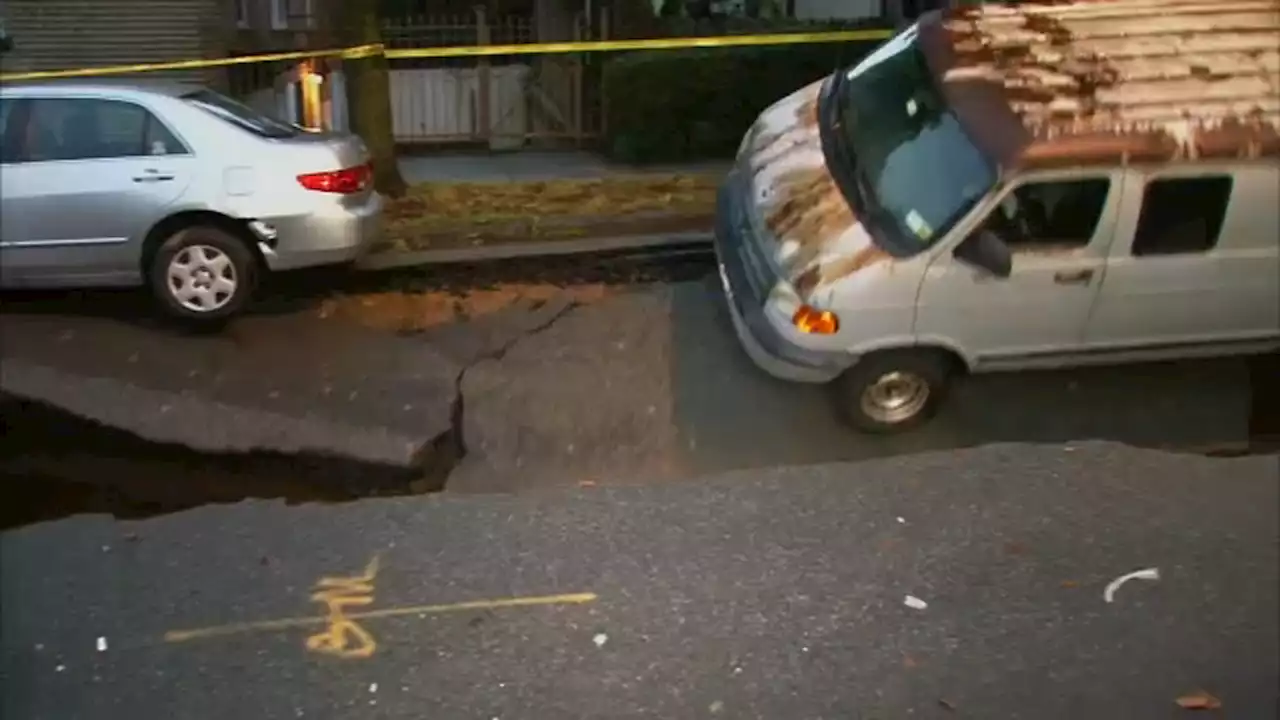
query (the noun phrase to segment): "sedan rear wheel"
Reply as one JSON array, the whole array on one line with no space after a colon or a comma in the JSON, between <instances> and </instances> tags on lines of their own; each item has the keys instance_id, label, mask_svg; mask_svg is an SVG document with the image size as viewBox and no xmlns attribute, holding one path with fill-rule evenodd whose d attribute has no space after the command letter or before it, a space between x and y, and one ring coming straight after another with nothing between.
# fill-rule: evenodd
<instances>
[{"instance_id":1,"label":"sedan rear wheel","mask_svg":"<svg viewBox=\"0 0 1280 720\"><path fill-rule=\"evenodd\" d=\"M151 263L149 277L153 294L169 314L183 320L202 322L222 321L243 310L252 295L256 277L256 258L242 240L216 227L198 226L182 230L167 239L157 251Z\"/></svg>"}]
</instances>

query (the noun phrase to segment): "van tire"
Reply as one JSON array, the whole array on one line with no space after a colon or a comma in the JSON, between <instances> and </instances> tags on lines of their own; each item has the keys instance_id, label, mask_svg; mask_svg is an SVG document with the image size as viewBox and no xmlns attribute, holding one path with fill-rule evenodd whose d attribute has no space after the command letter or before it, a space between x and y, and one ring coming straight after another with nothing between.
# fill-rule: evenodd
<instances>
[{"instance_id":1,"label":"van tire","mask_svg":"<svg viewBox=\"0 0 1280 720\"><path fill-rule=\"evenodd\" d=\"M220 228L207 225L195 225L178 231L163 241L154 254L147 270L148 282L153 295L167 315L183 322L204 326L214 326L222 323L246 309L255 290L259 268L257 258L244 241Z\"/></svg>"},{"instance_id":2,"label":"van tire","mask_svg":"<svg viewBox=\"0 0 1280 720\"><path fill-rule=\"evenodd\" d=\"M862 432L877 434L895 434L915 429L930 420L944 401L951 383L954 365L946 355L936 351L922 349L884 351L864 356L832 383L837 410L843 420Z\"/></svg>"}]
</instances>

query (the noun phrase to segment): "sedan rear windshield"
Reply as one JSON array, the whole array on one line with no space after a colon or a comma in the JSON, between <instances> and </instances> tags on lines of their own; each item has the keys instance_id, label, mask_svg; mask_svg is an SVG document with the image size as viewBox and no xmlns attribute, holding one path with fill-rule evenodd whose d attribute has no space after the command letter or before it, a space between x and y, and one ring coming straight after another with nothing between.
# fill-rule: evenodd
<instances>
[{"instance_id":1,"label":"sedan rear windshield","mask_svg":"<svg viewBox=\"0 0 1280 720\"><path fill-rule=\"evenodd\" d=\"M202 89L182 96L185 101L223 120L262 137L273 138L285 138L297 136L302 131L296 126L273 118L237 101L210 90Z\"/></svg>"}]
</instances>

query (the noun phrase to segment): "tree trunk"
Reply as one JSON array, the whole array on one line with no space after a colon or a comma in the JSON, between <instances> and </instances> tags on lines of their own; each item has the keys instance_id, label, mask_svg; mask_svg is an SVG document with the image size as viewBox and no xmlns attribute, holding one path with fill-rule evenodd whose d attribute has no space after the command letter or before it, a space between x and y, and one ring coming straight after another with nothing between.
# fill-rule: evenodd
<instances>
[{"instance_id":1,"label":"tree trunk","mask_svg":"<svg viewBox=\"0 0 1280 720\"><path fill-rule=\"evenodd\" d=\"M342 61L348 91L349 115L352 130L363 138L372 157L375 189L391 198L403 195L407 186L399 171L391 121L391 104L388 62L383 55ZM338 0L333 14L335 35L347 46L382 43L378 0Z\"/></svg>"}]
</instances>

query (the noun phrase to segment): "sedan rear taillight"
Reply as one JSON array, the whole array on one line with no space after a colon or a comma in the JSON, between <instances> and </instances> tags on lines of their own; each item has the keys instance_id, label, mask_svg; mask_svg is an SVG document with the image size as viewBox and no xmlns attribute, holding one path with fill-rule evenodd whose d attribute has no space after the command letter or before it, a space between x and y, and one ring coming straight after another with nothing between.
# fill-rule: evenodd
<instances>
[{"instance_id":1,"label":"sedan rear taillight","mask_svg":"<svg viewBox=\"0 0 1280 720\"><path fill-rule=\"evenodd\" d=\"M367 164L359 166L333 171L304 174L297 177L300 184L305 188L312 191L343 194L349 194L361 192L367 188L372 176L372 168Z\"/></svg>"}]
</instances>

